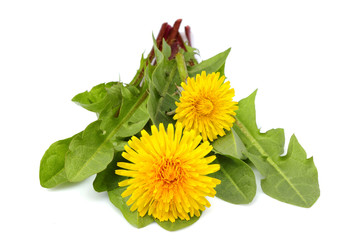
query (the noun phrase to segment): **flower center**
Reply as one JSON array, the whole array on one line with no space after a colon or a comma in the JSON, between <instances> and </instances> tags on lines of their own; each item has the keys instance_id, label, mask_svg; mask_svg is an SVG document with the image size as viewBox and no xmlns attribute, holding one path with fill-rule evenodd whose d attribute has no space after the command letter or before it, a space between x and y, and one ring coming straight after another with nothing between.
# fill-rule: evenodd
<instances>
[{"instance_id":1,"label":"flower center","mask_svg":"<svg viewBox=\"0 0 359 240\"><path fill-rule=\"evenodd\" d=\"M196 106L197 113L201 115L208 115L212 112L213 108L213 102L206 98L202 98L197 101Z\"/></svg>"},{"instance_id":2,"label":"flower center","mask_svg":"<svg viewBox=\"0 0 359 240\"><path fill-rule=\"evenodd\" d=\"M159 173L158 171L159 177L159 178L167 183L172 183L176 182L180 179L182 178L182 174L183 170L180 163L176 161L171 160L167 160L163 162L159 168Z\"/></svg>"}]
</instances>

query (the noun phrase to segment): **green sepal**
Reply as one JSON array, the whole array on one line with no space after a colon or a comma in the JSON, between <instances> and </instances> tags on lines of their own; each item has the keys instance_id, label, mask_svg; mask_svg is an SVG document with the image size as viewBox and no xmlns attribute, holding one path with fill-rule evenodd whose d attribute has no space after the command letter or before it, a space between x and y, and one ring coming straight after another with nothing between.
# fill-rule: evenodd
<instances>
[{"instance_id":1,"label":"green sepal","mask_svg":"<svg viewBox=\"0 0 359 240\"><path fill-rule=\"evenodd\" d=\"M117 207L122 213L125 219L132 225L137 228L141 228L146 226L153 222L154 221L152 217L147 215L147 213L143 218L139 215L138 211L133 211L135 212L130 211L130 208L126 203L130 196L124 198L120 195L126 190L126 187L119 187L107 192L109 193L108 194L109 198L113 205Z\"/></svg>"},{"instance_id":2,"label":"green sepal","mask_svg":"<svg viewBox=\"0 0 359 240\"><path fill-rule=\"evenodd\" d=\"M221 180L220 184L216 186L216 197L228 202L235 204L246 204L250 203L253 199L256 193L256 181L255 176L252 169L245 163L239 159L234 159L217 154L214 163L220 164L220 170L214 173L210 174L210 176L215 178Z\"/></svg>"}]
</instances>

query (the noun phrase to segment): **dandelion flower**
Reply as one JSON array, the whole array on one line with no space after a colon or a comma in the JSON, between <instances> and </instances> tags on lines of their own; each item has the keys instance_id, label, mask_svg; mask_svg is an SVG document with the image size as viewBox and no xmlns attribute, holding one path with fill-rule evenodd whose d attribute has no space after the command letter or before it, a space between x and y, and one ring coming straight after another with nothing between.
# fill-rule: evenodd
<instances>
[{"instance_id":1,"label":"dandelion flower","mask_svg":"<svg viewBox=\"0 0 359 240\"><path fill-rule=\"evenodd\" d=\"M176 109L174 119L181 123L185 128L185 130L189 130L193 129L197 134L200 133L205 141L208 139L212 141L217 138L218 135L222 136L226 135L224 129L229 131L235 120L234 116L237 109L237 103L231 99L234 97L234 89L231 89L228 81L224 82L225 78L224 76L220 77L220 73L211 73L206 76L206 72L202 71L201 75L197 74L196 79L192 78L187 78L187 83L183 82L181 85L183 89L181 93L180 102L176 102L177 107Z\"/></svg>"},{"instance_id":2,"label":"dandelion flower","mask_svg":"<svg viewBox=\"0 0 359 240\"><path fill-rule=\"evenodd\" d=\"M196 135L194 131L187 131L182 134L183 128L179 123L174 130L173 124L169 124L166 132L163 124L160 124L158 130L154 124L151 128L152 136L142 129L140 138L133 136L126 146L122 156L130 162L119 162L118 165L121 169L116 170L116 174L128 177L129 178L119 183L119 187L128 186L126 190L123 192L122 197L130 197L127 202L131 211L138 211L140 216L148 214L161 221L169 221L174 222L176 219L187 220L194 216L200 216L200 212L211 206L205 196L215 197L216 192L213 188L221 182L219 180L205 175L218 171L220 167L219 164L208 164L215 160L215 155L205 157L213 149L208 141L200 144L202 139L200 135Z\"/></svg>"}]
</instances>

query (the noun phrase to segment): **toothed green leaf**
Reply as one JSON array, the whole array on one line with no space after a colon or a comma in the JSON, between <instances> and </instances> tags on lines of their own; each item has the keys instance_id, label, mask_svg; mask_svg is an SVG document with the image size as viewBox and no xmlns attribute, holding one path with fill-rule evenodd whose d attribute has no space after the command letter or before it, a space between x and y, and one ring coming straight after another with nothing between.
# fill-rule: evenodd
<instances>
[{"instance_id":1,"label":"toothed green leaf","mask_svg":"<svg viewBox=\"0 0 359 240\"><path fill-rule=\"evenodd\" d=\"M244 153L264 177L261 182L262 190L268 195L280 201L303 207L311 207L319 197L320 193L318 181L318 173L312 158L307 159L306 153L293 134L289 144L287 155L282 157L280 156L284 150L284 133L283 129L274 129L270 130L265 133L261 133L257 127L256 122L254 100L255 102L256 91L252 94L239 102L234 129L248 150Z\"/></svg>"}]
</instances>

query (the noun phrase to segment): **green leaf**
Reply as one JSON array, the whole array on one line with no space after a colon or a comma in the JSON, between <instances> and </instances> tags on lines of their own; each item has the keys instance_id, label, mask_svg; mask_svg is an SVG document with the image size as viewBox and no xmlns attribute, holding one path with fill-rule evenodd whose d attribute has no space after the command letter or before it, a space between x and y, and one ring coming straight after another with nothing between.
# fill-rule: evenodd
<instances>
[{"instance_id":1,"label":"green leaf","mask_svg":"<svg viewBox=\"0 0 359 240\"><path fill-rule=\"evenodd\" d=\"M136 111L142 111L140 108L147 98L147 89L145 85L142 87L141 91L137 91L130 87L124 87L120 85L122 92L122 100L121 109L118 117L116 118L111 117L96 121L88 126L84 132L83 135L76 138L70 143L70 150L67 155L65 161L65 168L69 181L76 182L81 181L90 176L104 170L113 158L114 150L113 140L118 140L117 137L121 135L120 131L123 130L123 126L129 126L129 122L134 115L136 115ZM134 127L128 127L126 134L134 135L140 129L138 125Z\"/></svg>"},{"instance_id":2,"label":"green leaf","mask_svg":"<svg viewBox=\"0 0 359 240\"><path fill-rule=\"evenodd\" d=\"M145 60L144 55L145 54L142 54L140 62L140 66L136 73L136 74L132 80L129 85L138 86L140 83L143 77L144 71L145 65L146 67L147 57Z\"/></svg>"},{"instance_id":3,"label":"green leaf","mask_svg":"<svg viewBox=\"0 0 359 240\"><path fill-rule=\"evenodd\" d=\"M148 121L149 119L149 115L146 107L147 105L147 99L143 101L143 102L134 112L127 122L124 123L118 130L118 134L116 134L117 137L121 137L123 138L132 136L141 131ZM133 98L137 100L136 98L139 94L139 92L129 96L124 96L126 99L123 104L127 104L127 100L131 98ZM123 116L127 114L126 109L127 111L126 106L121 106L121 109L119 117ZM111 120L114 120L116 125L118 120L114 118ZM124 88L124 91L126 91L126 88ZM133 97L136 96L135 98Z\"/></svg>"},{"instance_id":4,"label":"green leaf","mask_svg":"<svg viewBox=\"0 0 359 240\"><path fill-rule=\"evenodd\" d=\"M227 132L227 134L222 137L219 138L212 143L213 148L216 153L220 153L222 155L228 156L237 159L242 159L246 157L243 154L244 151L246 151L246 148L241 140L237 134L232 128L231 131Z\"/></svg>"},{"instance_id":5,"label":"green leaf","mask_svg":"<svg viewBox=\"0 0 359 240\"><path fill-rule=\"evenodd\" d=\"M120 138L116 138L112 140L113 145L116 152L120 152L124 151L125 144L126 146L128 142L129 141L126 141Z\"/></svg>"},{"instance_id":6,"label":"green leaf","mask_svg":"<svg viewBox=\"0 0 359 240\"><path fill-rule=\"evenodd\" d=\"M201 74L202 71L206 71L207 75L213 72L220 72L221 75L224 75L224 65L227 58L231 49L230 48L225 51L216 55L213 57L209 59L205 60L198 64L191 67L188 67L188 73L190 77L194 77L198 74Z\"/></svg>"},{"instance_id":7,"label":"green leaf","mask_svg":"<svg viewBox=\"0 0 359 240\"><path fill-rule=\"evenodd\" d=\"M186 52L185 50L183 53L185 60L188 64L188 66L192 66L198 64L197 59L196 61L195 55L198 55L198 50L194 48L193 48L185 43Z\"/></svg>"},{"instance_id":8,"label":"green leaf","mask_svg":"<svg viewBox=\"0 0 359 240\"><path fill-rule=\"evenodd\" d=\"M108 191L112 190L118 187L118 183L121 181L126 179L128 177L121 176L116 174L114 170L118 169L117 162L127 161L121 156L122 152L119 152L115 154L113 159L110 163L106 168L106 169L101 172L98 173L93 183L93 188L94 186L95 191L99 192Z\"/></svg>"},{"instance_id":9,"label":"green leaf","mask_svg":"<svg viewBox=\"0 0 359 240\"><path fill-rule=\"evenodd\" d=\"M146 71L145 77L150 81L149 90L149 97L147 106L148 112L152 121L155 125L159 125L159 123L164 123L165 126L169 123L174 123L173 117L166 114L176 108L175 102L180 98L176 94L177 89L176 86L180 86L181 80L178 73L176 61L174 60L168 60L155 46L155 52L157 61L157 67L153 71L152 76L150 76L150 71Z\"/></svg>"},{"instance_id":10,"label":"green leaf","mask_svg":"<svg viewBox=\"0 0 359 240\"><path fill-rule=\"evenodd\" d=\"M171 55L171 46L169 46L165 40L164 38L162 41L162 52L165 58L168 59Z\"/></svg>"},{"instance_id":11,"label":"green leaf","mask_svg":"<svg viewBox=\"0 0 359 240\"><path fill-rule=\"evenodd\" d=\"M236 123L234 129L244 143L248 150L245 154L264 177L261 182L262 190L268 195L280 201L303 207L311 207L319 197L320 193L318 181L318 173L312 158L307 159L306 153L299 143L294 135L291 137L288 150L287 155L282 157L280 156L284 150L284 133L283 129L272 129L265 133L261 133L257 127L255 113L255 107L254 103L256 94L256 90L253 94L239 102L236 119Z\"/></svg>"},{"instance_id":12,"label":"green leaf","mask_svg":"<svg viewBox=\"0 0 359 240\"><path fill-rule=\"evenodd\" d=\"M72 101L86 109L90 111L99 113L100 112L108 105L111 100L110 96L108 94L107 89L111 88L114 85L119 83L117 82L111 82L107 83L103 83L98 85L94 87L89 91L86 91L82 93L77 94L75 97L73 97Z\"/></svg>"},{"instance_id":13,"label":"green leaf","mask_svg":"<svg viewBox=\"0 0 359 240\"><path fill-rule=\"evenodd\" d=\"M189 219L191 220L184 220L176 219L173 223L169 221L162 221L162 222L157 219L155 219L155 220L159 226L160 225L163 228L169 231L174 231L182 229L187 227L195 223L199 218L199 217L194 216Z\"/></svg>"},{"instance_id":14,"label":"green leaf","mask_svg":"<svg viewBox=\"0 0 359 240\"><path fill-rule=\"evenodd\" d=\"M220 164L220 170L210 175L210 176L221 180L221 184L216 187L216 196L221 199L228 202L235 204L246 204L250 203L253 199L256 193L256 183L255 176L252 169L245 163L241 160L237 159L236 160L223 156L217 154L216 157L215 163Z\"/></svg>"},{"instance_id":15,"label":"green leaf","mask_svg":"<svg viewBox=\"0 0 359 240\"><path fill-rule=\"evenodd\" d=\"M81 181L94 174L104 170L113 158L114 153L114 149L112 144L109 140L108 134L104 134L104 131L100 129L101 119L92 123L84 130L83 134L78 136L73 139L69 147L69 151L68 152L65 159L65 168L67 176L69 181L73 182L77 182Z\"/></svg>"},{"instance_id":16,"label":"green leaf","mask_svg":"<svg viewBox=\"0 0 359 240\"><path fill-rule=\"evenodd\" d=\"M129 85L125 87L121 86L122 95L123 97L119 115L118 117L110 117L103 119L102 123L101 128L107 131L111 131L112 129L116 129L116 134L115 132L114 137L120 138L124 138L132 136L136 134L144 128L149 119L149 115L146 108L147 100L147 94L142 93L135 87ZM136 107L136 109L131 110L134 104L135 104L140 100L140 96L145 97L140 102ZM119 124L120 119L124 119L125 118L129 118L120 125ZM146 89L147 85L142 88ZM132 111L130 116L127 115Z\"/></svg>"},{"instance_id":17,"label":"green leaf","mask_svg":"<svg viewBox=\"0 0 359 240\"><path fill-rule=\"evenodd\" d=\"M67 182L66 174L64 169L65 159L65 155L69 148L70 143L76 136L82 134L80 133L69 138L62 140L60 140L52 144L47 150L43 156L41 160L39 173L40 181L41 186L47 188L51 188L56 186L62 183Z\"/></svg>"},{"instance_id":18,"label":"green leaf","mask_svg":"<svg viewBox=\"0 0 359 240\"><path fill-rule=\"evenodd\" d=\"M119 187L115 189L107 192L110 200L114 206L115 206L120 210L127 221L132 225L137 228L141 228L146 226L153 222L153 218L147 215L146 214L143 218L139 215L138 211L131 212L129 207L126 203L126 202L130 196L125 198L122 198L121 194L125 191L126 187Z\"/></svg>"}]
</instances>

